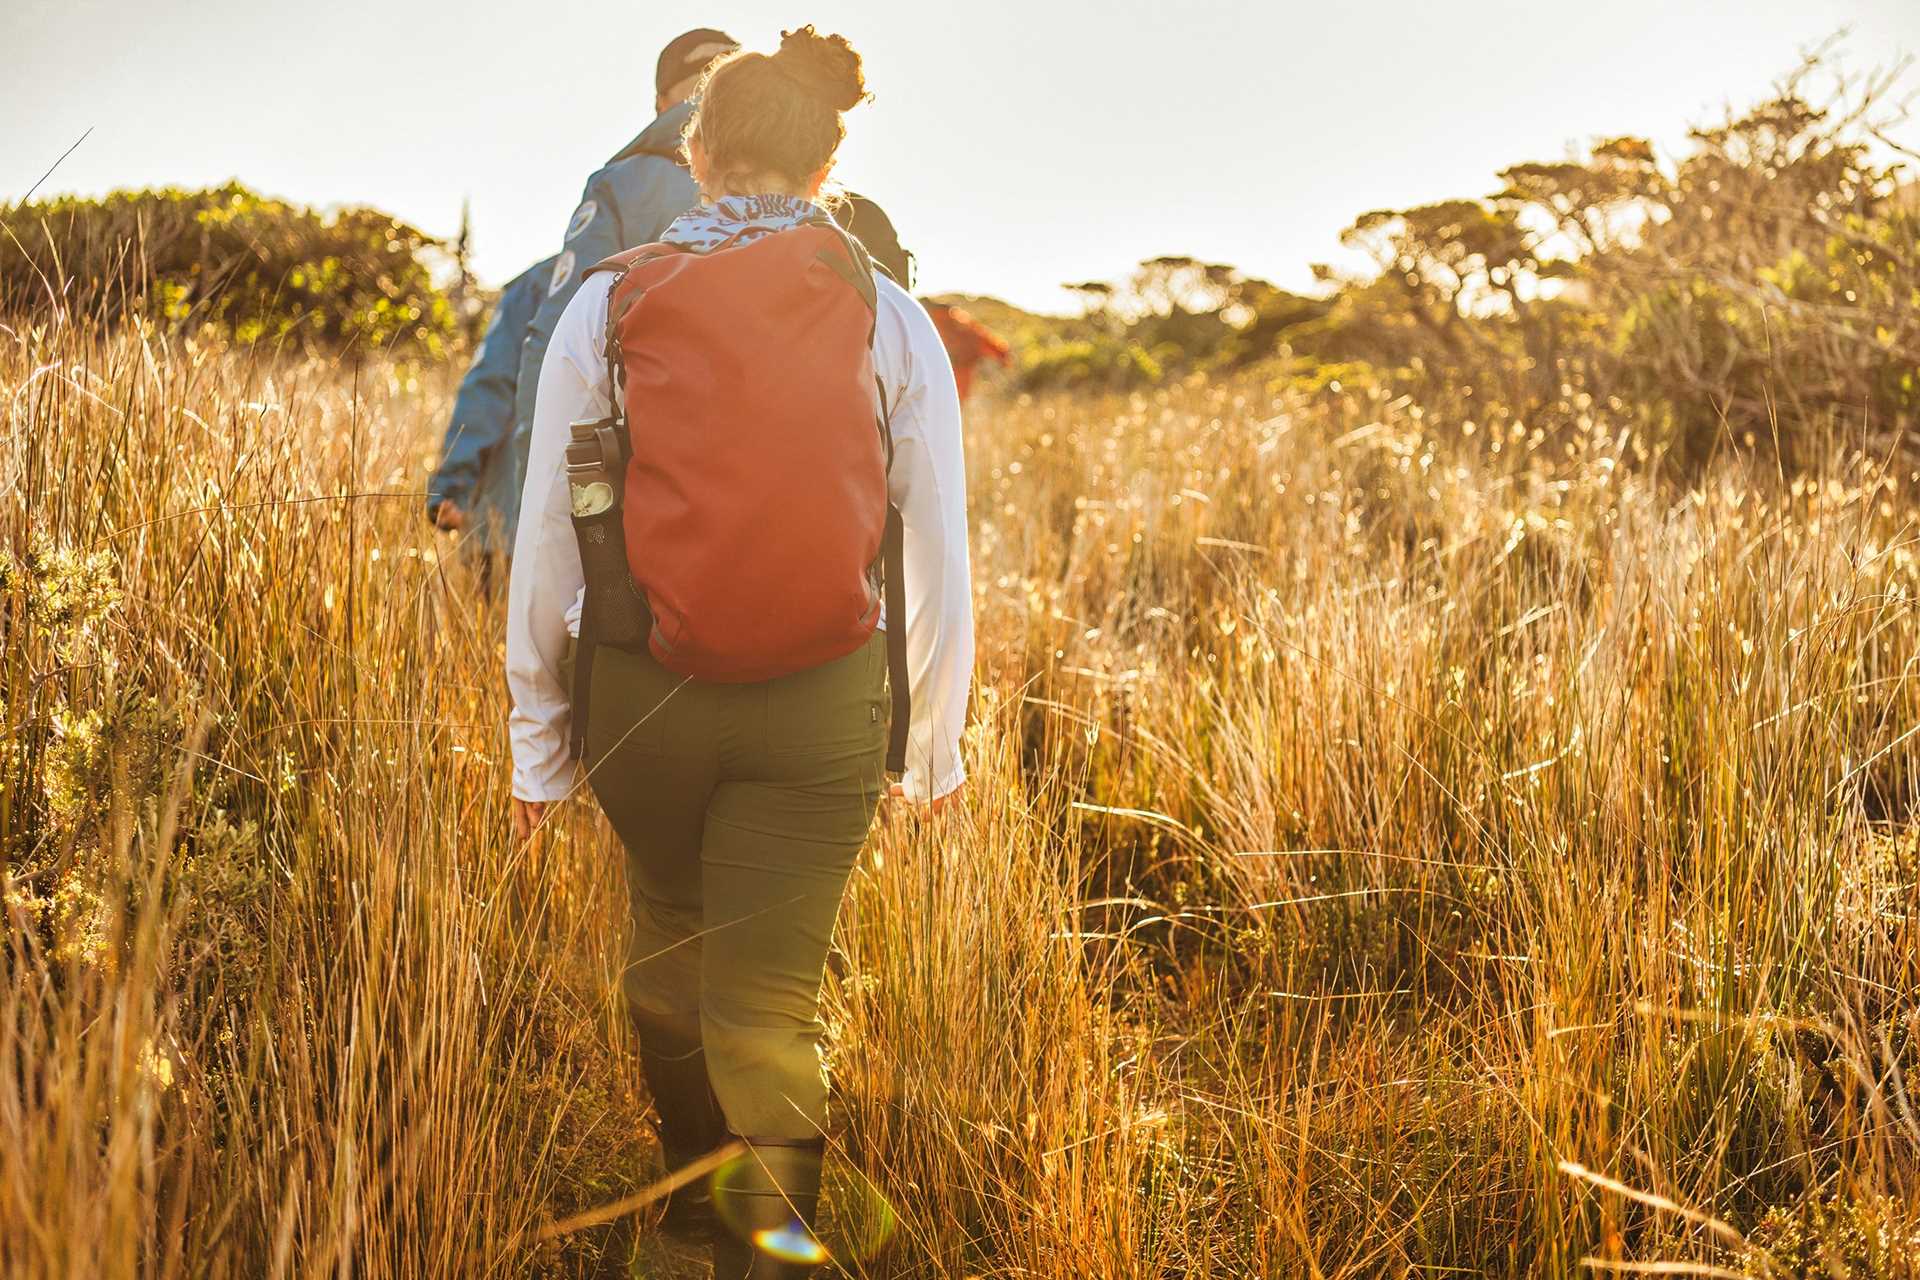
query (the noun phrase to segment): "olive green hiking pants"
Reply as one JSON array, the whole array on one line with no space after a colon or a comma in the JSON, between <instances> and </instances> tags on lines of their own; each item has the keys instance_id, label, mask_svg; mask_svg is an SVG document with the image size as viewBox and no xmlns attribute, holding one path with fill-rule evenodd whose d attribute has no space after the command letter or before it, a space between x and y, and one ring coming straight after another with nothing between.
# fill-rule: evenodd
<instances>
[{"instance_id":1,"label":"olive green hiking pants","mask_svg":"<svg viewBox=\"0 0 1920 1280\"><path fill-rule=\"evenodd\" d=\"M647 656L603 646L594 649L585 752L592 787L625 847L633 924L623 991L638 1032L703 1041L712 1086L733 1131L754 1138L816 1137L824 1130L827 1087L820 1051L819 993L838 908L882 791L888 718L885 639L878 634L854 654L826 666L765 683L733 685L684 680Z\"/></svg>"}]
</instances>

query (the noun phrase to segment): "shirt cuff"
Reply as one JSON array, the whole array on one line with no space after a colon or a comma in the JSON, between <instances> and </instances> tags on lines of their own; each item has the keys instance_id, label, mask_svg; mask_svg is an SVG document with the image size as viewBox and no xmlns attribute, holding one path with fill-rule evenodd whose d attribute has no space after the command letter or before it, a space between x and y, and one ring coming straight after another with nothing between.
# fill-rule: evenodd
<instances>
[{"instance_id":1,"label":"shirt cuff","mask_svg":"<svg viewBox=\"0 0 1920 1280\"><path fill-rule=\"evenodd\" d=\"M429 517L433 516L442 504L450 501L463 510L467 509L471 495L470 486L458 483L430 482L427 488L425 506Z\"/></svg>"},{"instance_id":2,"label":"shirt cuff","mask_svg":"<svg viewBox=\"0 0 1920 1280\"><path fill-rule=\"evenodd\" d=\"M575 767L571 758L563 757L538 769L515 768L512 786L513 797L523 801L548 803L567 799L575 789Z\"/></svg>"},{"instance_id":3,"label":"shirt cuff","mask_svg":"<svg viewBox=\"0 0 1920 1280\"><path fill-rule=\"evenodd\" d=\"M919 770L910 769L902 779L903 790L908 798L923 803L938 799L959 789L967 779L964 765L958 765L935 781L931 788L927 788L925 778Z\"/></svg>"}]
</instances>

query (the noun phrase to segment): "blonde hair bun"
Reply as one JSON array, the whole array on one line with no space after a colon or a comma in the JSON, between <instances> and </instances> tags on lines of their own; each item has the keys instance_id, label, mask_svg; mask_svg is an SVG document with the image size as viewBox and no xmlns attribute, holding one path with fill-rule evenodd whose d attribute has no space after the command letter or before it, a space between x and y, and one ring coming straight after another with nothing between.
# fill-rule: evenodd
<instances>
[{"instance_id":1,"label":"blonde hair bun","mask_svg":"<svg viewBox=\"0 0 1920 1280\"><path fill-rule=\"evenodd\" d=\"M781 70L818 101L838 112L844 112L859 104L867 95L860 56L842 35L822 36L810 24L783 34L780 49L771 59Z\"/></svg>"}]
</instances>

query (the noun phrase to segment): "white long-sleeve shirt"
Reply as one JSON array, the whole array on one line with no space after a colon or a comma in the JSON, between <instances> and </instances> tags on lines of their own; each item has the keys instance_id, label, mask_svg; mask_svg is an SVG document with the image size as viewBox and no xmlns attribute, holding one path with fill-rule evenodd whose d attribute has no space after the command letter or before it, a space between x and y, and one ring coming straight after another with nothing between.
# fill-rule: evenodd
<instances>
[{"instance_id":1,"label":"white long-sleeve shirt","mask_svg":"<svg viewBox=\"0 0 1920 1280\"><path fill-rule=\"evenodd\" d=\"M959 750L974 655L974 644L960 407L949 359L929 315L893 281L878 277L875 367L889 407L895 451L889 474L890 500L902 511L911 709L905 788L908 796L927 801L956 789L966 778ZM563 463L572 422L610 413L603 343L611 275L602 272L582 284L553 331L540 376L509 593L507 673L512 702L513 795L529 802L562 799L572 791L574 770L569 754L570 697L558 671L569 635L577 632L584 585Z\"/></svg>"}]
</instances>

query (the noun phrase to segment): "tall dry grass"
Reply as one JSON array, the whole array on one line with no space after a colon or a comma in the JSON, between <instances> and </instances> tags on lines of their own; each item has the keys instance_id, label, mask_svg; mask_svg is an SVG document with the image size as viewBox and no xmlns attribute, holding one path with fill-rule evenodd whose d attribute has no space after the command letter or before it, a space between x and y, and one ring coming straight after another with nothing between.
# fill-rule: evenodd
<instances>
[{"instance_id":1,"label":"tall dry grass","mask_svg":"<svg viewBox=\"0 0 1920 1280\"><path fill-rule=\"evenodd\" d=\"M1577 439L1487 433L1400 400L1279 401L1259 386L1193 384L1142 397L988 403L970 425L981 660L966 811L929 825L883 818L849 900L828 992L842 1205L889 1221L888 1243L849 1260L866 1275L1046 1277L1564 1275L1665 1265L1731 1275L1911 1275L1920 1246L1916 770L1914 474L1829 439L1821 472L1794 480L1739 463L1680 478L1597 417ZM619 863L586 804L527 847L508 838L499 617L465 551L426 532L415 495L446 404L447 372L378 360L278 361L170 336L58 322L3 332L0 808L7 928L0 999L0 1266L9 1276L674 1274L641 1213L631 1225L542 1240L542 1225L644 1187L654 1158L611 978L621 953Z\"/></svg>"}]
</instances>

